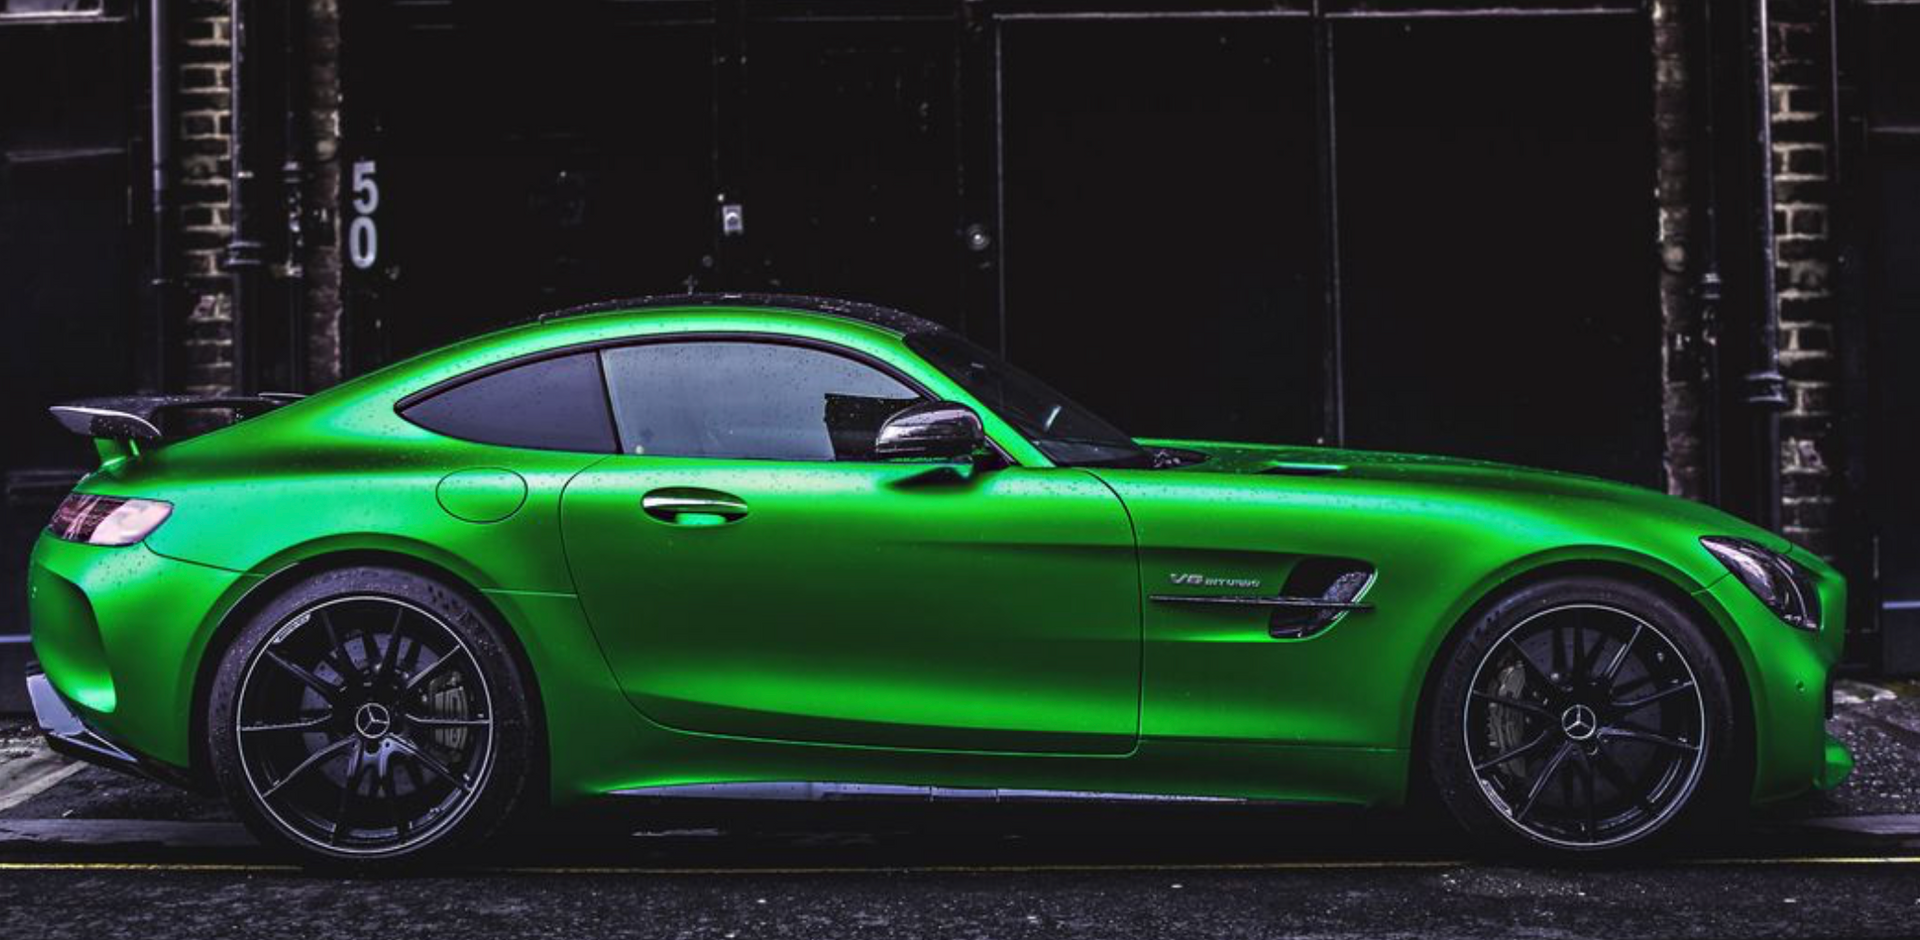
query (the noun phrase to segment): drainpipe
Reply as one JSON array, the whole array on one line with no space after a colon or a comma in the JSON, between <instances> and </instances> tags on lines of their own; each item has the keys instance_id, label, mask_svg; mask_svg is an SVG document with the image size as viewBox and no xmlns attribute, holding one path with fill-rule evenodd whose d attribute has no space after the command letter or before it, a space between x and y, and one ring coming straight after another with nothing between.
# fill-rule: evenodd
<instances>
[{"instance_id":1,"label":"drainpipe","mask_svg":"<svg viewBox=\"0 0 1920 940\"><path fill-rule=\"evenodd\" d=\"M154 344L151 381L155 390L167 389L173 287L171 229L173 138L173 68L169 0L149 0L149 105L151 264L150 269L151 336Z\"/></svg>"},{"instance_id":2,"label":"drainpipe","mask_svg":"<svg viewBox=\"0 0 1920 940\"><path fill-rule=\"evenodd\" d=\"M285 213L285 248L282 266L288 365L285 373L290 391L305 391L308 384L304 257L304 187L307 175L304 156L306 110L304 91L306 77L304 0L284 0L282 30L283 47L282 104L284 123L282 145L284 157L280 171Z\"/></svg>"},{"instance_id":3,"label":"drainpipe","mask_svg":"<svg viewBox=\"0 0 1920 940\"><path fill-rule=\"evenodd\" d=\"M232 0L231 13L230 105L232 122L229 151L231 173L230 208L231 233L225 261L231 280L231 339L235 364L234 391L244 394L258 390L257 364L251 339L251 319L259 309L259 281L263 260L263 247L255 235L252 215L255 178L251 163L254 128L251 111L253 98L248 50L252 0Z\"/></svg>"},{"instance_id":4,"label":"drainpipe","mask_svg":"<svg viewBox=\"0 0 1920 940\"><path fill-rule=\"evenodd\" d=\"M1776 532L1781 526L1781 487L1779 413L1787 406L1784 376L1780 372L1778 348L1779 316L1776 288L1769 33L1768 0L1752 0L1749 40L1754 83L1755 133L1755 172L1754 227L1759 241L1755 283L1760 293L1754 367L1745 377L1745 402L1751 407L1757 457L1756 522Z\"/></svg>"},{"instance_id":5,"label":"drainpipe","mask_svg":"<svg viewBox=\"0 0 1920 940\"><path fill-rule=\"evenodd\" d=\"M1715 47L1713 3L1696 3L1688 51L1690 67L1689 109L1695 131L1691 141L1688 161L1694 216L1692 255L1699 269L1692 289L1696 306L1697 364L1693 374L1701 383L1703 450L1707 457L1704 498L1713 505L1724 505L1720 396L1721 392L1718 348L1723 290L1718 223L1718 137Z\"/></svg>"}]
</instances>

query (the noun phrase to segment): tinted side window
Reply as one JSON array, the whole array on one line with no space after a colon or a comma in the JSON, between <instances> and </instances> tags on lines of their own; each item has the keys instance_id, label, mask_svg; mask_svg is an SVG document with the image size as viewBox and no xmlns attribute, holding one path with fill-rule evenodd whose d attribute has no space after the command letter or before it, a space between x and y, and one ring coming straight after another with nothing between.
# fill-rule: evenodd
<instances>
[{"instance_id":1,"label":"tinted side window","mask_svg":"<svg viewBox=\"0 0 1920 940\"><path fill-rule=\"evenodd\" d=\"M645 455L829 461L868 458L879 424L892 413L919 399L912 389L871 367L834 353L796 346L750 342L690 341L631 346L603 351L607 380L623 452Z\"/></svg>"},{"instance_id":2,"label":"tinted side window","mask_svg":"<svg viewBox=\"0 0 1920 940\"><path fill-rule=\"evenodd\" d=\"M616 449L595 352L581 352L527 363L465 382L408 407L401 414L408 420L442 434L477 442L527 448L608 453Z\"/></svg>"}]
</instances>

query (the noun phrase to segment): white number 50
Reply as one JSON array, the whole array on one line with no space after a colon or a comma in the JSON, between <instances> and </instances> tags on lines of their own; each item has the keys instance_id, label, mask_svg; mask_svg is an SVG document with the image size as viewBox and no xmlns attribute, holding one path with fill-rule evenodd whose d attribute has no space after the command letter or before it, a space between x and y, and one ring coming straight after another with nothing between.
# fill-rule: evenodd
<instances>
[{"instance_id":1,"label":"white number 50","mask_svg":"<svg viewBox=\"0 0 1920 940\"><path fill-rule=\"evenodd\" d=\"M380 193L376 177L376 163L370 159L353 163L351 185L353 196L351 206L355 214L349 224L347 240L350 260L354 268L365 269L372 268L378 258L378 233L373 214L379 206Z\"/></svg>"}]
</instances>

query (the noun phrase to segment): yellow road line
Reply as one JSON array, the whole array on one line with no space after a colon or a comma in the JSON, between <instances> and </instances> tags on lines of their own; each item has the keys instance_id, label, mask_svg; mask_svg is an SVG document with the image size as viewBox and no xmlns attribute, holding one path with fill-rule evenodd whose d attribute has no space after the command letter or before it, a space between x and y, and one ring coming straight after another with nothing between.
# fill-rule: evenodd
<instances>
[{"instance_id":1,"label":"yellow road line","mask_svg":"<svg viewBox=\"0 0 1920 940\"><path fill-rule=\"evenodd\" d=\"M1720 858L1677 861L1674 865L1684 865L1688 864L1705 866L1722 865L1800 865L1823 866L1864 865L1920 865L1920 856L1816 856L1811 857L1745 858Z\"/></svg>"},{"instance_id":2,"label":"yellow road line","mask_svg":"<svg viewBox=\"0 0 1920 940\"><path fill-rule=\"evenodd\" d=\"M497 875L626 876L774 876L888 874L961 874L1214 872L1385 870L1430 870L1474 867L1475 863L1458 859L1428 860L1344 860L1174 864L940 865L777 867L524 866L494 867L469 870L465 874ZM297 873L303 870L295 865L254 863L61 861L0 861L0 872L247 873ZM1808 857L1683 859L1654 866L1658 868L1736 866L1895 866L1920 865L1920 856L1818 856Z\"/></svg>"}]
</instances>

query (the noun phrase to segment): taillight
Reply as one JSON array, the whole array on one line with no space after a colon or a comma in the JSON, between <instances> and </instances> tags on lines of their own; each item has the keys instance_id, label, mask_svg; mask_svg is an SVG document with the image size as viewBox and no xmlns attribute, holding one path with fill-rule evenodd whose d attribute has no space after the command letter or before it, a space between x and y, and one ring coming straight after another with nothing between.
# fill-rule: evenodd
<instances>
[{"instance_id":1,"label":"taillight","mask_svg":"<svg viewBox=\"0 0 1920 940\"><path fill-rule=\"evenodd\" d=\"M170 516L172 505L159 501L73 493L67 496L57 508L48 528L57 537L65 540L105 546L126 546L143 540Z\"/></svg>"}]
</instances>

